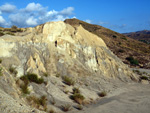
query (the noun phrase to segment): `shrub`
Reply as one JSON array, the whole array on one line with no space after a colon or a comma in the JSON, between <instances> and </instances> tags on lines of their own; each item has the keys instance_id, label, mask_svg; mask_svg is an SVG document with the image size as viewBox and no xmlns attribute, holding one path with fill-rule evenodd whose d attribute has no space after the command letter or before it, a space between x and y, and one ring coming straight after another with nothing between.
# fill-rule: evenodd
<instances>
[{"instance_id":1,"label":"shrub","mask_svg":"<svg viewBox=\"0 0 150 113\"><path fill-rule=\"evenodd\" d=\"M105 91L102 92L98 94L100 97L103 97L107 95Z\"/></svg>"},{"instance_id":2,"label":"shrub","mask_svg":"<svg viewBox=\"0 0 150 113\"><path fill-rule=\"evenodd\" d=\"M113 35L113 38L117 38L117 36L115 35Z\"/></svg>"},{"instance_id":3,"label":"shrub","mask_svg":"<svg viewBox=\"0 0 150 113\"><path fill-rule=\"evenodd\" d=\"M46 106L46 102L47 100L46 96L41 96L41 98L39 100L39 104L43 106Z\"/></svg>"},{"instance_id":4,"label":"shrub","mask_svg":"<svg viewBox=\"0 0 150 113\"><path fill-rule=\"evenodd\" d=\"M139 65L139 64L138 60L134 59L131 55L130 57L127 57L126 60L127 60L131 63L129 64L135 65Z\"/></svg>"},{"instance_id":5,"label":"shrub","mask_svg":"<svg viewBox=\"0 0 150 113\"><path fill-rule=\"evenodd\" d=\"M27 94L31 93L30 92L28 88L29 81L27 77L28 76L23 76L20 78L24 83L24 84L20 86L22 93Z\"/></svg>"},{"instance_id":6,"label":"shrub","mask_svg":"<svg viewBox=\"0 0 150 113\"><path fill-rule=\"evenodd\" d=\"M11 29L17 29L17 26L13 25L12 27L11 25Z\"/></svg>"},{"instance_id":7,"label":"shrub","mask_svg":"<svg viewBox=\"0 0 150 113\"><path fill-rule=\"evenodd\" d=\"M24 76L27 76L27 78L30 82L34 82L38 84L40 84L44 83L44 79L42 78L38 78L38 76L36 74L32 73L26 73L28 74Z\"/></svg>"},{"instance_id":8,"label":"shrub","mask_svg":"<svg viewBox=\"0 0 150 113\"><path fill-rule=\"evenodd\" d=\"M133 70L133 72L139 75L143 75L141 74L143 73L138 70Z\"/></svg>"},{"instance_id":9,"label":"shrub","mask_svg":"<svg viewBox=\"0 0 150 113\"><path fill-rule=\"evenodd\" d=\"M3 76L2 69L1 67L0 70L0 76Z\"/></svg>"},{"instance_id":10,"label":"shrub","mask_svg":"<svg viewBox=\"0 0 150 113\"><path fill-rule=\"evenodd\" d=\"M29 81L26 75L23 76L19 78L23 81L24 81L25 84L29 84Z\"/></svg>"},{"instance_id":11,"label":"shrub","mask_svg":"<svg viewBox=\"0 0 150 113\"><path fill-rule=\"evenodd\" d=\"M147 72L143 72L143 74L147 75L148 73Z\"/></svg>"},{"instance_id":12,"label":"shrub","mask_svg":"<svg viewBox=\"0 0 150 113\"><path fill-rule=\"evenodd\" d=\"M24 85L20 86L21 89L24 94L29 94L30 93L28 89L28 86L29 82L34 82L38 84L44 83L44 79L42 78L38 78L36 74L32 74L28 73L28 74L21 77L20 78L24 83Z\"/></svg>"},{"instance_id":13,"label":"shrub","mask_svg":"<svg viewBox=\"0 0 150 113\"><path fill-rule=\"evenodd\" d=\"M120 42L117 44L121 45L123 43Z\"/></svg>"},{"instance_id":14,"label":"shrub","mask_svg":"<svg viewBox=\"0 0 150 113\"><path fill-rule=\"evenodd\" d=\"M6 34L14 36L15 34L11 32L7 32Z\"/></svg>"},{"instance_id":15,"label":"shrub","mask_svg":"<svg viewBox=\"0 0 150 113\"><path fill-rule=\"evenodd\" d=\"M13 25L11 28L11 32L17 32L17 28L18 30L17 26Z\"/></svg>"},{"instance_id":16,"label":"shrub","mask_svg":"<svg viewBox=\"0 0 150 113\"><path fill-rule=\"evenodd\" d=\"M30 96L26 98L30 104L34 107L39 108L41 106L44 108L42 109L46 111L47 109L47 102L46 104L47 100L46 96L42 96L39 98L35 96Z\"/></svg>"},{"instance_id":17,"label":"shrub","mask_svg":"<svg viewBox=\"0 0 150 113\"><path fill-rule=\"evenodd\" d=\"M43 78L39 78L37 82L35 82L39 84L46 83L47 85L46 81L45 83Z\"/></svg>"},{"instance_id":18,"label":"shrub","mask_svg":"<svg viewBox=\"0 0 150 113\"><path fill-rule=\"evenodd\" d=\"M119 49L118 52L122 53L125 52L123 49Z\"/></svg>"},{"instance_id":19,"label":"shrub","mask_svg":"<svg viewBox=\"0 0 150 113\"><path fill-rule=\"evenodd\" d=\"M52 109L47 113L54 113L56 112Z\"/></svg>"},{"instance_id":20,"label":"shrub","mask_svg":"<svg viewBox=\"0 0 150 113\"><path fill-rule=\"evenodd\" d=\"M44 72L43 75L43 76L48 77L48 73Z\"/></svg>"},{"instance_id":21,"label":"shrub","mask_svg":"<svg viewBox=\"0 0 150 113\"><path fill-rule=\"evenodd\" d=\"M81 105L77 105L75 108L79 110L82 110L83 108L83 106Z\"/></svg>"},{"instance_id":22,"label":"shrub","mask_svg":"<svg viewBox=\"0 0 150 113\"><path fill-rule=\"evenodd\" d=\"M59 79L60 75L59 72L58 74L57 72L56 77L58 77Z\"/></svg>"},{"instance_id":23,"label":"shrub","mask_svg":"<svg viewBox=\"0 0 150 113\"><path fill-rule=\"evenodd\" d=\"M16 68L15 68L12 66L9 67L9 72L12 74L17 75L18 72L17 72Z\"/></svg>"},{"instance_id":24,"label":"shrub","mask_svg":"<svg viewBox=\"0 0 150 113\"><path fill-rule=\"evenodd\" d=\"M148 77L146 76L141 76L140 78L144 80L148 80Z\"/></svg>"},{"instance_id":25,"label":"shrub","mask_svg":"<svg viewBox=\"0 0 150 113\"><path fill-rule=\"evenodd\" d=\"M138 70L133 70L134 73L140 73L140 71Z\"/></svg>"},{"instance_id":26,"label":"shrub","mask_svg":"<svg viewBox=\"0 0 150 113\"><path fill-rule=\"evenodd\" d=\"M71 105L67 104L62 106L61 105L61 109L65 112L72 110L71 109Z\"/></svg>"},{"instance_id":27,"label":"shrub","mask_svg":"<svg viewBox=\"0 0 150 113\"><path fill-rule=\"evenodd\" d=\"M80 93L80 92L79 88L74 87L73 90L73 94Z\"/></svg>"},{"instance_id":28,"label":"shrub","mask_svg":"<svg viewBox=\"0 0 150 113\"><path fill-rule=\"evenodd\" d=\"M0 59L0 63L2 63L2 59Z\"/></svg>"},{"instance_id":29,"label":"shrub","mask_svg":"<svg viewBox=\"0 0 150 113\"><path fill-rule=\"evenodd\" d=\"M79 93L76 93L72 95L71 98L72 99L79 104L82 104L84 99L85 99L85 97Z\"/></svg>"},{"instance_id":30,"label":"shrub","mask_svg":"<svg viewBox=\"0 0 150 113\"><path fill-rule=\"evenodd\" d=\"M67 94L69 93L69 90L64 90L64 93Z\"/></svg>"},{"instance_id":31,"label":"shrub","mask_svg":"<svg viewBox=\"0 0 150 113\"><path fill-rule=\"evenodd\" d=\"M121 37L121 39L126 40L128 39L125 37Z\"/></svg>"},{"instance_id":32,"label":"shrub","mask_svg":"<svg viewBox=\"0 0 150 113\"><path fill-rule=\"evenodd\" d=\"M62 78L65 84L70 85L74 85L75 84L74 80L67 76L63 76Z\"/></svg>"},{"instance_id":33,"label":"shrub","mask_svg":"<svg viewBox=\"0 0 150 113\"><path fill-rule=\"evenodd\" d=\"M0 36L6 35L4 33L0 31Z\"/></svg>"},{"instance_id":34,"label":"shrub","mask_svg":"<svg viewBox=\"0 0 150 113\"><path fill-rule=\"evenodd\" d=\"M27 94L31 93L30 92L28 88L28 84L23 84L25 85L20 86L22 93Z\"/></svg>"}]
</instances>

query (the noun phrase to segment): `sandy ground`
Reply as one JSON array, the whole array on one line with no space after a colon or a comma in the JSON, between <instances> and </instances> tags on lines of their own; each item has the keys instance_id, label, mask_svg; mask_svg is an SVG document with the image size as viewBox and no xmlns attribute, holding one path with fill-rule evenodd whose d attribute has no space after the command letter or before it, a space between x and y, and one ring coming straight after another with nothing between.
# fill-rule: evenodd
<instances>
[{"instance_id":1,"label":"sandy ground","mask_svg":"<svg viewBox=\"0 0 150 113\"><path fill-rule=\"evenodd\" d=\"M79 111L76 110L68 112L71 113L105 113L150 113L150 85L145 85L137 83L133 83L135 84L128 84L119 89L115 89L117 90L111 93L107 96L103 98L102 98L96 102L96 104L89 105L83 108L83 110Z\"/></svg>"}]
</instances>

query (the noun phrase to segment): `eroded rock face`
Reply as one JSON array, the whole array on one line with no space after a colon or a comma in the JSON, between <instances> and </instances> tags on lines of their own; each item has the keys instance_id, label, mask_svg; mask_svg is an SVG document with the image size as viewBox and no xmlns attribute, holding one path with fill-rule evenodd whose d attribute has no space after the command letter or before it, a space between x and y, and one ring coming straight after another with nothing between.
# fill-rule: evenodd
<instances>
[{"instance_id":1,"label":"eroded rock face","mask_svg":"<svg viewBox=\"0 0 150 113\"><path fill-rule=\"evenodd\" d=\"M118 76L123 74L126 75L127 73L132 76L132 73L128 70L127 66L122 63L106 46L103 40L95 35L87 31L81 26L74 28L69 25L64 23L65 22L52 22L41 25L44 27L38 27L27 30L26 34L23 36L20 35L15 37L15 36L2 36L0 42L2 46L1 48L0 57L4 58L5 59L13 58L15 60L9 63L13 65L16 65L16 67L22 66L24 73L28 72L32 72L39 74L39 72L44 72L48 71L52 75L58 72L63 73L74 75L77 71L85 71L98 74L109 77L111 76L113 77ZM81 70L76 70L72 73L67 72L76 65L81 68ZM59 72L61 70L57 68L61 65L65 66L64 72ZM42 32L37 32L37 31L41 31ZM83 67L84 70L82 70Z\"/></svg>"},{"instance_id":2,"label":"eroded rock face","mask_svg":"<svg viewBox=\"0 0 150 113\"><path fill-rule=\"evenodd\" d=\"M75 79L76 83L76 86L81 87L82 91L87 97L86 99L95 99L99 96L94 96L90 98L90 94L97 95L98 90L105 84L104 80L118 79L122 81L130 81L130 78L136 78L130 69L126 65L122 63L120 59L115 56L107 47L103 40L99 37L87 31L81 26L74 28L71 26L60 21L61 22L50 22L43 25L38 26L34 28L27 28L24 32L16 34L18 36L13 36L5 35L0 38L0 43L2 47L0 49L0 58L3 60L2 65L8 69L10 65L14 66L18 72L16 78L17 79L25 74L29 72L37 74L39 77L43 76L43 73L46 73L51 76L46 77L48 78L43 78L47 81L47 85L41 84L43 85L37 85L30 83L30 85L34 91L31 92L36 95L47 95L49 101L51 96L61 103L62 102L72 102L68 96L70 94L64 94L64 89L65 85L60 78L54 77L59 74L61 76L67 75ZM89 82L90 87L84 85ZM87 95L86 91L90 92ZM52 86L56 88L52 89ZM111 89L111 86L108 88ZM13 81L15 82L15 78Z\"/></svg>"}]
</instances>

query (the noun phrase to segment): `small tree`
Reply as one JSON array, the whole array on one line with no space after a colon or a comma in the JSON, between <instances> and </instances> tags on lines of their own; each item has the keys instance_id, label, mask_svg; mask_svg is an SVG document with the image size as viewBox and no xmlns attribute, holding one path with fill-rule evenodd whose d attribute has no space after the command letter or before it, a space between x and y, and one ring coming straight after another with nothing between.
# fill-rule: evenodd
<instances>
[{"instance_id":1,"label":"small tree","mask_svg":"<svg viewBox=\"0 0 150 113\"><path fill-rule=\"evenodd\" d=\"M17 29L17 26L14 25L10 28L13 29Z\"/></svg>"},{"instance_id":2,"label":"small tree","mask_svg":"<svg viewBox=\"0 0 150 113\"><path fill-rule=\"evenodd\" d=\"M130 57L127 57L126 60L127 60L131 63L129 64L135 65L139 65L139 64L138 60L134 59L131 55Z\"/></svg>"},{"instance_id":3,"label":"small tree","mask_svg":"<svg viewBox=\"0 0 150 113\"><path fill-rule=\"evenodd\" d=\"M17 28L18 30L17 26L13 25L11 28L11 32L17 32Z\"/></svg>"}]
</instances>

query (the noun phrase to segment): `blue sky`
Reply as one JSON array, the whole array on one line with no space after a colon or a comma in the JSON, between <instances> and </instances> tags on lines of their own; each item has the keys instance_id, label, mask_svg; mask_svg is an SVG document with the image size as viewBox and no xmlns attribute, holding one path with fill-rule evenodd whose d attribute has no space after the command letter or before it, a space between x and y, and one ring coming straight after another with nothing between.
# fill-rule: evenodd
<instances>
[{"instance_id":1,"label":"blue sky","mask_svg":"<svg viewBox=\"0 0 150 113\"><path fill-rule=\"evenodd\" d=\"M50 21L62 21L68 18L76 18L93 24L97 24L113 30L121 33L138 31L141 30L150 30L150 0L23 0L25 1L19 0L0 0L0 26L5 27L10 27L13 25L15 25L19 27L33 27L40 24Z\"/></svg>"}]
</instances>

